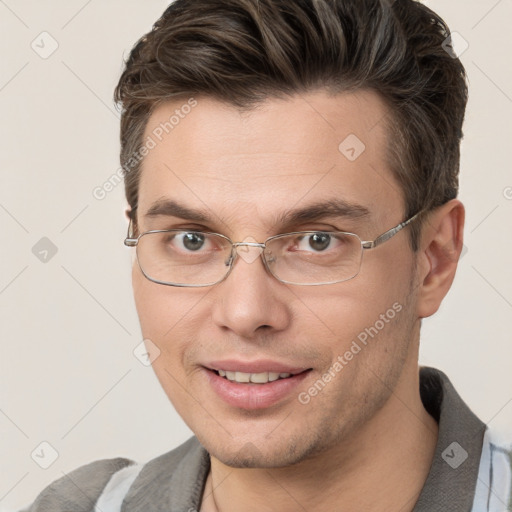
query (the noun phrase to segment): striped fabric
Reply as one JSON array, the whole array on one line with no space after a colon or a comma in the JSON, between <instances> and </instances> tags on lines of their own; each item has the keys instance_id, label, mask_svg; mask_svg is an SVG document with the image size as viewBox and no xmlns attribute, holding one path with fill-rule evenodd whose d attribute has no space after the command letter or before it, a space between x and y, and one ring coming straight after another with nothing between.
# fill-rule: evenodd
<instances>
[{"instance_id":1,"label":"striped fabric","mask_svg":"<svg viewBox=\"0 0 512 512\"><path fill-rule=\"evenodd\" d=\"M507 443L501 439L501 436L489 428L485 433L474 502L472 512L507 512L512 511L512 442Z\"/></svg>"},{"instance_id":2,"label":"striped fabric","mask_svg":"<svg viewBox=\"0 0 512 512\"><path fill-rule=\"evenodd\" d=\"M132 484L139 474L144 465L134 464L120 470L112 476L103 492L98 499L93 512L121 512L122 504Z\"/></svg>"}]
</instances>

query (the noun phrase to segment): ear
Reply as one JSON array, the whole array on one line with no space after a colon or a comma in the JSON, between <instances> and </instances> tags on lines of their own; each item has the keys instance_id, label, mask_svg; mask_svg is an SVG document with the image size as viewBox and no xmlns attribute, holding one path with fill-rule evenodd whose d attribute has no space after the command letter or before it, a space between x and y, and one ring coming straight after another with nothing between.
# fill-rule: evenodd
<instances>
[{"instance_id":1,"label":"ear","mask_svg":"<svg viewBox=\"0 0 512 512\"><path fill-rule=\"evenodd\" d=\"M138 227L137 226L137 208L133 208L129 207L125 209L125 215L129 222L129 232L130 236L135 236L137 232Z\"/></svg>"},{"instance_id":2,"label":"ear","mask_svg":"<svg viewBox=\"0 0 512 512\"><path fill-rule=\"evenodd\" d=\"M465 214L464 206L459 200L453 199L435 210L427 217L422 228L418 258L419 282L419 288L417 305L419 318L429 317L437 311L443 299L452 285L459 259L463 246L463 233Z\"/></svg>"}]
</instances>

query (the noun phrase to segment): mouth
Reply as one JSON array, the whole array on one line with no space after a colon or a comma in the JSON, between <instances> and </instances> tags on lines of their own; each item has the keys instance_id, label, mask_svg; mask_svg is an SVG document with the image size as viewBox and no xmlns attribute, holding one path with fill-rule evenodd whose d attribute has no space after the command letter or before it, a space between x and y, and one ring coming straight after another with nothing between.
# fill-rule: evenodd
<instances>
[{"instance_id":1,"label":"mouth","mask_svg":"<svg viewBox=\"0 0 512 512\"><path fill-rule=\"evenodd\" d=\"M312 368L305 369L286 367L269 367L265 369L262 365L254 365L250 368L239 368L240 364L220 364L213 367L203 367L204 373L211 388L223 402L235 408L249 410L261 410L293 398L299 394L298 387L311 372Z\"/></svg>"},{"instance_id":2,"label":"mouth","mask_svg":"<svg viewBox=\"0 0 512 512\"><path fill-rule=\"evenodd\" d=\"M250 373L239 371L229 371L220 369L218 370L211 370L221 377L233 382L242 383L265 384L283 379L287 379L299 373L277 372L267 371L256 373Z\"/></svg>"}]
</instances>

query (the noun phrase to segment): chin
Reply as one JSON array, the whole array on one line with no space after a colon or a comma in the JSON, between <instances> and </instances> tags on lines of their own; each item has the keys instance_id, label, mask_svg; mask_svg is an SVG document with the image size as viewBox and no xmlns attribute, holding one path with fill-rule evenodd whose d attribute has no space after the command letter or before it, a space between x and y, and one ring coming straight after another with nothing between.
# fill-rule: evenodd
<instances>
[{"instance_id":1,"label":"chin","mask_svg":"<svg viewBox=\"0 0 512 512\"><path fill-rule=\"evenodd\" d=\"M307 439L304 435L297 438L288 436L270 439L265 436L251 441L246 438L238 442L232 439L228 442L208 440L196 434L200 442L211 455L225 465L234 468L279 468L292 466L329 449L329 442L321 436L314 439Z\"/></svg>"}]
</instances>

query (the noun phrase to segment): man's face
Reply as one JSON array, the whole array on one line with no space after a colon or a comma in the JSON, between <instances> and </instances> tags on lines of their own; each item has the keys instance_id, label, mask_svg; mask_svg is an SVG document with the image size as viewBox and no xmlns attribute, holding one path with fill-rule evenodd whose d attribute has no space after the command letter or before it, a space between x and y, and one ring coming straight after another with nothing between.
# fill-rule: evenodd
<instances>
[{"instance_id":1,"label":"man's face","mask_svg":"<svg viewBox=\"0 0 512 512\"><path fill-rule=\"evenodd\" d=\"M365 252L360 273L352 280L331 285L301 286L280 283L265 270L262 260L238 257L228 278L212 287L189 288L166 286L148 281L135 263L133 270L134 293L143 335L162 351L153 364L158 380L181 416L211 454L228 465L279 467L296 463L350 439L382 411L406 367L413 368L418 324L414 306L414 259L406 231L376 249ZM158 143L144 159L140 182L138 213L139 232L157 229L186 229L221 233L236 241L264 241L270 236L286 232L311 230L346 231L358 234L362 240L371 240L403 220L404 204L401 190L392 175L386 157L385 106L375 93L362 92L332 96L320 91L286 100L269 100L252 111L244 113L210 98L198 97L194 108L181 108L187 101L164 104L152 114L145 133ZM362 207L369 213L300 220L292 224L279 219L289 211L335 200ZM155 202L172 201L189 209L200 210L211 219L201 221L166 215L146 215ZM285 379L262 384L231 382L218 374L218 370L252 373L278 372L295 374ZM170 131L162 137L161 123L167 123L177 108L181 114Z\"/></svg>"}]
</instances>

